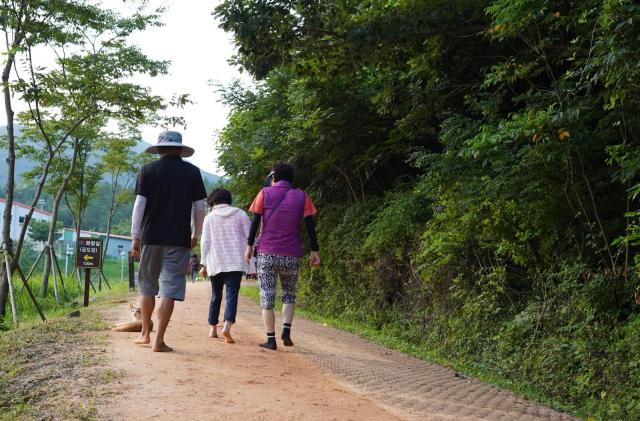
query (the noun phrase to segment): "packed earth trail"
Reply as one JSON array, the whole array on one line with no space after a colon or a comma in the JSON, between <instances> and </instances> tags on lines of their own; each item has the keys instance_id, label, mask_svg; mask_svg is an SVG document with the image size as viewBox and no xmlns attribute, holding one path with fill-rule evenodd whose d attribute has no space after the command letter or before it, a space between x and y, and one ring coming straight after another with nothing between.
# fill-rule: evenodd
<instances>
[{"instance_id":1,"label":"packed earth trail","mask_svg":"<svg viewBox=\"0 0 640 421\"><path fill-rule=\"evenodd\" d=\"M154 353L149 346L134 346L135 333L109 332L108 365L122 375L110 385L110 391L97 401L98 418L108 420L132 419L247 420L395 420L399 419L424 420L569 420L574 418L545 407L527 402L497 388L457 374L451 370L386 349L356 336L300 318L295 318L293 333L294 347L280 346L276 352L257 347L264 335L258 306L247 298L240 296L237 321L233 329L234 344L226 344L223 338L208 338L207 313L211 287L205 282L189 284L185 303L177 303L166 337L168 343L176 351L169 353ZM106 311L105 317L111 322L125 321L128 313L126 302Z\"/></svg>"}]
</instances>

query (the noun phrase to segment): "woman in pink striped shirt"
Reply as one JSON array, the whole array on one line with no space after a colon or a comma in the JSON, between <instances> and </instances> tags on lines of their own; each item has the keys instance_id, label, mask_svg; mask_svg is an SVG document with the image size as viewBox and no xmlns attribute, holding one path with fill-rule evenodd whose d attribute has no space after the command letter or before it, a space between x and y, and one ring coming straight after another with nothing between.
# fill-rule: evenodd
<instances>
[{"instance_id":1,"label":"woman in pink striped shirt","mask_svg":"<svg viewBox=\"0 0 640 421\"><path fill-rule=\"evenodd\" d=\"M201 255L204 274L210 277L212 288L212 295L209 310L208 320L210 327L209 337L218 338L217 328L222 297L223 286L226 286L226 302L224 314L224 325L222 333L228 343L234 342L230 332L231 327L236 318L238 294L243 273L248 272L248 265L244 258L246 240L249 234L250 222L249 218L243 210L231 206L232 200L231 194L227 189L216 188L210 194L207 201L211 209L204 221L201 243Z\"/></svg>"}]
</instances>

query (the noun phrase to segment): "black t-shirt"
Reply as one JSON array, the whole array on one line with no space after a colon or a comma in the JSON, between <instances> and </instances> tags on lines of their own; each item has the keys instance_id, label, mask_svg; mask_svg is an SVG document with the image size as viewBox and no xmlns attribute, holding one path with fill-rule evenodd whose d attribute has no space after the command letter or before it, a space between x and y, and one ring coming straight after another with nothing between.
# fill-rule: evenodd
<instances>
[{"instance_id":1,"label":"black t-shirt","mask_svg":"<svg viewBox=\"0 0 640 421\"><path fill-rule=\"evenodd\" d=\"M191 213L193 202L201 200L206 198L206 192L200 172L198 168L177 156L167 155L142 167L138 175L135 191L136 195L144 196L147 200L142 222L142 233L141 244L146 245L161 245L190 247L191 229Z\"/></svg>"}]
</instances>

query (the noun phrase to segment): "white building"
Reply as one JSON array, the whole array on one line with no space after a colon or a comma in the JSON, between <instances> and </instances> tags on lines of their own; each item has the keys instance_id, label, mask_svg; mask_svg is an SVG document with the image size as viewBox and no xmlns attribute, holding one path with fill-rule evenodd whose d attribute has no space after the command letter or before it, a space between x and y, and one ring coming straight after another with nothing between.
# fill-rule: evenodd
<instances>
[{"instance_id":1,"label":"white building","mask_svg":"<svg viewBox=\"0 0 640 421\"><path fill-rule=\"evenodd\" d=\"M26 216L30 210L30 206L20 202L13 201L12 210L12 215L10 231L10 236L12 240L18 240ZM41 209L35 208L31 219L34 220L46 221L50 223L52 219L52 213ZM0 226L3 230L3 220L2 216L4 213L6 202L6 198L0 198Z\"/></svg>"}]
</instances>

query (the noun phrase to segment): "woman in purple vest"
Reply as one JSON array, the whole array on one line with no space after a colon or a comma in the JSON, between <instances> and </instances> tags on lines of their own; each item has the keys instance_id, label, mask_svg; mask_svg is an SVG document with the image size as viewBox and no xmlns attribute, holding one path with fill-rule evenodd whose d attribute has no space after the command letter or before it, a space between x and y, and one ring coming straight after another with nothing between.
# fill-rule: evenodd
<instances>
[{"instance_id":1,"label":"woman in purple vest","mask_svg":"<svg viewBox=\"0 0 640 421\"><path fill-rule=\"evenodd\" d=\"M245 258L248 262L253 255L254 243L259 226L260 234L257 246L257 271L260 288L260 298L263 320L267 333L267 342L260 344L261 347L276 350L277 346L275 338L275 316L274 311L275 299L276 277L279 276L282 289L282 311L284 324L281 337L285 346L293 346L290 334L295 302L299 260L302 255L302 245L300 229L300 222L304 219L311 249L310 262L311 266L316 267L320 265L319 248L316 235L314 216L318 211L305 192L293 187L294 169L292 165L281 160L273 166L270 174L272 185L261 190L255 198L249 210L254 214L250 230Z\"/></svg>"}]
</instances>

